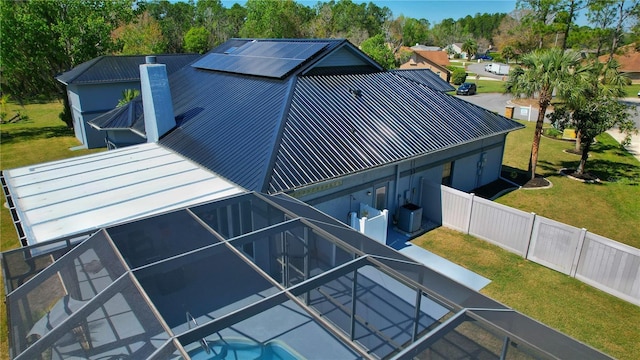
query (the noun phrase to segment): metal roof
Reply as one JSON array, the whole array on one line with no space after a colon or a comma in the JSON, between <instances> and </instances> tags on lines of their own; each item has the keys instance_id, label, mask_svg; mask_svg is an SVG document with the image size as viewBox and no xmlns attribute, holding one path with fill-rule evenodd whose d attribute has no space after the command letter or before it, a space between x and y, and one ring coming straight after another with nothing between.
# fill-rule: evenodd
<instances>
[{"instance_id":1,"label":"metal roof","mask_svg":"<svg viewBox=\"0 0 640 360\"><path fill-rule=\"evenodd\" d=\"M248 189L261 189L267 174L267 167L270 162L282 118L286 110L287 98L291 82L283 80L246 76L216 72L187 67L169 79L178 127L158 141L163 145L204 166Z\"/></svg>"},{"instance_id":2,"label":"metal roof","mask_svg":"<svg viewBox=\"0 0 640 360\"><path fill-rule=\"evenodd\" d=\"M129 56L121 56L107 55L95 58L79 65L68 71L61 74L56 77L57 80L66 85L73 84L81 84L104 83L132 81L139 81L140 77L139 65L145 64L145 56L141 55ZM158 63L166 64L167 73L170 74L198 59L202 55L196 54L170 54L168 55L156 55Z\"/></svg>"},{"instance_id":3,"label":"metal roof","mask_svg":"<svg viewBox=\"0 0 640 360\"><path fill-rule=\"evenodd\" d=\"M441 80L427 71L381 72L358 75L290 76L283 80L200 69L188 66L169 77L178 127L159 141L162 144L248 189L273 193L384 165L510 131L522 127L513 121L434 90L448 90ZM241 48L251 41L235 39L210 52L222 53ZM345 41L333 41L321 56L342 45ZM306 64L299 72L310 72L313 64ZM360 94L355 96L348 90L353 90Z\"/></svg>"},{"instance_id":4,"label":"metal roof","mask_svg":"<svg viewBox=\"0 0 640 360\"><path fill-rule=\"evenodd\" d=\"M139 96L122 106L115 108L87 122L90 125L99 130L116 130L131 129L138 120L142 120L142 134L144 134L144 112L142 98Z\"/></svg>"},{"instance_id":5,"label":"metal roof","mask_svg":"<svg viewBox=\"0 0 640 360\"><path fill-rule=\"evenodd\" d=\"M401 76L419 83L423 85L427 86L437 91L446 92L450 91L454 91L456 89L452 85L445 81L438 75L432 71L428 69L417 69L413 70L391 70L390 73Z\"/></svg>"},{"instance_id":6,"label":"metal roof","mask_svg":"<svg viewBox=\"0 0 640 360\"><path fill-rule=\"evenodd\" d=\"M521 128L520 124L476 106L391 73L377 73L364 75L302 77L298 79L280 141L268 189L271 193L286 190L404 160Z\"/></svg>"},{"instance_id":7,"label":"metal roof","mask_svg":"<svg viewBox=\"0 0 640 360\"><path fill-rule=\"evenodd\" d=\"M440 92L446 89L439 78L435 79L429 71L383 72L356 75L290 76L284 80L199 69L188 65L169 78L178 127L159 141L175 151L247 189L273 193L384 165L521 128L521 124ZM223 53L248 42L236 39L216 49L211 53ZM322 51L324 57L345 42L335 41ZM306 64L299 72L311 72L314 66Z\"/></svg>"},{"instance_id":8,"label":"metal roof","mask_svg":"<svg viewBox=\"0 0 640 360\"><path fill-rule=\"evenodd\" d=\"M85 156L4 171L3 174L10 202L17 210L17 225L22 227L28 244L33 244L102 227L107 225L154 214L204 201L216 199L241 192L244 190L213 173L202 168L181 156L154 143L149 143Z\"/></svg>"}]
</instances>

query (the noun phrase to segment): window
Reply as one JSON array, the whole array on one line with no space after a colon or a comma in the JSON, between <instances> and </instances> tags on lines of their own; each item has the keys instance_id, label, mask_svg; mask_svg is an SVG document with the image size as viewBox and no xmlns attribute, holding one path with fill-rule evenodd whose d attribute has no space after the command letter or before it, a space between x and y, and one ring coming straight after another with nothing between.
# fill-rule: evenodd
<instances>
[{"instance_id":1,"label":"window","mask_svg":"<svg viewBox=\"0 0 640 360\"><path fill-rule=\"evenodd\" d=\"M444 164L443 163L442 181L442 185L449 186L451 186L452 182L453 166L453 162L449 162Z\"/></svg>"}]
</instances>

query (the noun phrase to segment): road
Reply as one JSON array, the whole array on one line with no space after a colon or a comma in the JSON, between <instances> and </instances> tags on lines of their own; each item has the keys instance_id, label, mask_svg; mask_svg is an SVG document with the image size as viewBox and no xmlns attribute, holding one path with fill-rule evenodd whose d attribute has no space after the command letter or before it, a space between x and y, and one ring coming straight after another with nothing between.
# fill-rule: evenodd
<instances>
[{"instance_id":1,"label":"road","mask_svg":"<svg viewBox=\"0 0 640 360\"><path fill-rule=\"evenodd\" d=\"M456 96L461 99L499 114L505 115L506 106L514 106L514 119L536 121L538 115L538 111L534 106L529 113L529 107L523 107L511 103L512 96L503 94L493 93L483 93L470 96ZM632 107L632 117L635 122L637 128L640 129L640 99L636 98L625 98L623 101ZM640 161L640 134L636 134L632 136L631 144L625 148ZM618 141L622 141L625 136L616 129L612 129L607 132ZM482 63L477 65L484 66Z\"/></svg>"},{"instance_id":2,"label":"road","mask_svg":"<svg viewBox=\"0 0 640 360\"><path fill-rule=\"evenodd\" d=\"M506 76L502 75L498 75L488 72L484 70L485 66L492 63L491 61L488 61L484 62L479 62L481 63L474 62L468 63L467 68L468 71L479 75L484 78L494 79L496 80L500 80Z\"/></svg>"}]
</instances>

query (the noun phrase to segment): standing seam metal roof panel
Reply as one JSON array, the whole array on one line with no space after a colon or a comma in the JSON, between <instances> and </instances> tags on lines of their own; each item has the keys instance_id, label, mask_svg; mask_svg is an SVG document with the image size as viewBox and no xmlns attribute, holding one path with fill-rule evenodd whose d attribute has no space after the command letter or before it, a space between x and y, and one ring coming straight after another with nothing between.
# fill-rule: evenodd
<instances>
[{"instance_id":1,"label":"standing seam metal roof panel","mask_svg":"<svg viewBox=\"0 0 640 360\"><path fill-rule=\"evenodd\" d=\"M456 89L454 87L445 81L438 75L432 71L428 69L417 69L413 70L390 70L389 72L396 75L401 76L427 86L437 91L447 92L449 91L453 91Z\"/></svg>"},{"instance_id":2,"label":"standing seam metal roof panel","mask_svg":"<svg viewBox=\"0 0 640 360\"><path fill-rule=\"evenodd\" d=\"M291 104L270 182L269 192L279 192L399 161L517 129L523 126L515 122L486 110L391 73L376 73L364 75L301 77L296 84Z\"/></svg>"},{"instance_id":3,"label":"standing seam metal roof panel","mask_svg":"<svg viewBox=\"0 0 640 360\"><path fill-rule=\"evenodd\" d=\"M71 70L63 73L55 78L65 84L81 84L104 83L130 81L139 81L140 77L139 65L145 64L145 56L141 55L133 56L102 56L88 61L77 66ZM201 57L199 54L170 54L168 55L156 55L157 63L166 65L167 72L169 75L192 62Z\"/></svg>"},{"instance_id":4,"label":"standing seam metal roof panel","mask_svg":"<svg viewBox=\"0 0 640 360\"><path fill-rule=\"evenodd\" d=\"M178 127L159 141L161 144L174 150L246 188L260 190L268 177L266 171L272 155L280 125L289 87L289 81L253 77L201 70L188 67L180 71L180 76L170 77L170 85L174 102L174 111L178 120Z\"/></svg>"}]
</instances>

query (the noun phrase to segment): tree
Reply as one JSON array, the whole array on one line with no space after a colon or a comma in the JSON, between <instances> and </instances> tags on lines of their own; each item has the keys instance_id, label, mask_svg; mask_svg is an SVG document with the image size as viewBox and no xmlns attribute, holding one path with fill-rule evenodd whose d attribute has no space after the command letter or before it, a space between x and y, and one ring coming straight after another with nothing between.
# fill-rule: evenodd
<instances>
[{"instance_id":1,"label":"tree","mask_svg":"<svg viewBox=\"0 0 640 360\"><path fill-rule=\"evenodd\" d=\"M229 39L226 15L226 10L223 6L220 0L200 0L196 5L196 23L206 30L208 35L206 48L211 48L224 42Z\"/></svg>"},{"instance_id":2,"label":"tree","mask_svg":"<svg viewBox=\"0 0 640 360\"><path fill-rule=\"evenodd\" d=\"M140 95L140 91L136 89L127 89L122 91L122 97L118 102L117 107L121 107L127 104Z\"/></svg>"},{"instance_id":3,"label":"tree","mask_svg":"<svg viewBox=\"0 0 640 360\"><path fill-rule=\"evenodd\" d=\"M395 59L393 53L385 43L385 38L381 33L362 42L361 47L362 51L368 55L386 69L391 69L396 67Z\"/></svg>"},{"instance_id":4,"label":"tree","mask_svg":"<svg viewBox=\"0 0 640 360\"><path fill-rule=\"evenodd\" d=\"M640 2L636 0L590 0L588 6L587 18L594 29L592 38L596 40L597 44L597 49L596 56L602 55L603 49L607 49L609 54L609 60L611 60L616 51L620 46L624 29L632 19L636 18L640 12Z\"/></svg>"},{"instance_id":5,"label":"tree","mask_svg":"<svg viewBox=\"0 0 640 360\"><path fill-rule=\"evenodd\" d=\"M273 1L269 0L248 0L246 4L247 13L246 20L240 31L240 35L244 37L287 38L296 38L305 37L306 24L311 20L313 14L310 8L298 4L292 0Z\"/></svg>"},{"instance_id":6,"label":"tree","mask_svg":"<svg viewBox=\"0 0 640 360\"><path fill-rule=\"evenodd\" d=\"M581 160L574 174L580 175L584 174L590 149L595 137L615 126L627 136L625 142L629 141L632 133L637 131L635 124L631 118L628 107L619 101L624 94L624 88L630 79L619 73L618 64L614 61L605 63L595 62L582 66L575 70L571 79L571 85L562 89L559 93L564 102L556 106L554 111L548 118L556 125L562 128L570 125L575 128L577 133L576 150L581 153Z\"/></svg>"},{"instance_id":7,"label":"tree","mask_svg":"<svg viewBox=\"0 0 640 360\"><path fill-rule=\"evenodd\" d=\"M544 48L544 43L545 39L556 32L557 28L554 24L554 20L561 8L560 5L560 0L518 0L516 4L516 8L528 11L523 20L523 22L537 38L538 42L538 48L540 49Z\"/></svg>"},{"instance_id":8,"label":"tree","mask_svg":"<svg viewBox=\"0 0 640 360\"><path fill-rule=\"evenodd\" d=\"M453 71L452 75L451 80L454 85L459 85L465 82L467 77L467 74L465 70L460 68L455 68Z\"/></svg>"},{"instance_id":9,"label":"tree","mask_svg":"<svg viewBox=\"0 0 640 360\"><path fill-rule=\"evenodd\" d=\"M0 57L2 61L2 77L1 88L3 93L10 93L14 99L21 100L38 96L66 98L64 87L55 80L55 76L97 56L110 53L117 49L117 45L111 37L111 32L121 24L129 22L134 17L133 0L96 0L92 1L74 0L59 0L53 1L33 0L31 1L0 1L0 17L2 21L2 36L0 36Z\"/></svg>"},{"instance_id":10,"label":"tree","mask_svg":"<svg viewBox=\"0 0 640 360\"><path fill-rule=\"evenodd\" d=\"M150 54L157 54L164 53L166 49L166 44L159 24L148 12L144 12L134 21L120 27L113 32L114 40L118 41L122 47L121 54L127 55Z\"/></svg>"},{"instance_id":11,"label":"tree","mask_svg":"<svg viewBox=\"0 0 640 360\"><path fill-rule=\"evenodd\" d=\"M556 21L562 28L563 35L561 48L566 49L569 38L570 32L578 15L578 12L587 6L586 0L563 0L560 4L560 11L556 20Z\"/></svg>"},{"instance_id":12,"label":"tree","mask_svg":"<svg viewBox=\"0 0 640 360\"><path fill-rule=\"evenodd\" d=\"M184 1L172 2L165 0L152 0L151 2L144 4L144 8L160 25L163 37L166 43L166 51L169 53L179 53L184 51L183 43L184 37L189 29L194 26L195 12L195 7L193 1L184 2Z\"/></svg>"},{"instance_id":13,"label":"tree","mask_svg":"<svg viewBox=\"0 0 640 360\"><path fill-rule=\"evenodd\" d=\"M538 50L522 57L522 66L515 67L510 73L506 85L506 91L517 98L523 97L532 98L537 96L539 109L531 150L529 169L531 179L535 179L535 174L541 135L546 111L551 102L553 91L568 83L572 76L571 71L580 63L580 55L572 51L564 51L558 48Z\"/></svg>"},{"instance_id":14,"label":"tree","mask_svg":"<svg viewBox=\"0 0 640 360\"><path fill-rule=\"evenodd\" d=\"M462 45L461 50L467 54L467 59L471 60L473 56L477 53L478 49L478 45L477 43L474 39L468 38L470 39L465 40L463 44Z\"/></svg>"},{"instance_id":15,"label":"tree","mask_svg":"<svg viewBox=\"0 0 640 360\"><path fill-rule=\"evenodd\" d=\"M407 18L404 25L402 34L403 44L406 46L413 46L417 44L425 44L430 43L429 38L429 24L428 20L423 19L417 20L413 18Z\"/></svg>"},{"instance_id":16,"label":"tree","mask_svg":"<svg viewBox=\"0 0 640 360\"><path fill-rule=\"evenodd\" d=\"M506 45L501 49L501 53L500 51L502 57L505 58L508 64L511 59L515 59L516 55L515 51L512 46Z\"/></svg>"},{"instance_id":17,"label":"tree","mask_svg":"<svg viewBox=\"0 0 640 360\"><path fill-rule=\"evenodd\" d=\"M236 3L232 7L226 10L225 15L227 20L226 29L226 33L231 37L238 37L247 15L247 9Z\"/></svg>"},{"instance_id":18,"label":"tree","mask_svg":"<svg viewBox=\"0 0 640 360\"><path fill-rule=\"evenodd\" d=\"M184 42L184 48L189 52L198 53L202 54L210 49L209 42L209 33L203 26L191 28L185 35Z\"/></svg>"},{"instance_id":19,"label":"tree","mask_svg":"<svg viewBox=\"0 0 640 360\"><path fill-rule=\"evenodd\" d=\"M524 54L533 51L537 45L536 37L530 29L518 19L518 13L515 12L503 18L498 28L494 32L493 36L494 44L499 50L506 46L510 46L514 49L516 53Z\"/></svg>"}]
</instances>

